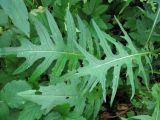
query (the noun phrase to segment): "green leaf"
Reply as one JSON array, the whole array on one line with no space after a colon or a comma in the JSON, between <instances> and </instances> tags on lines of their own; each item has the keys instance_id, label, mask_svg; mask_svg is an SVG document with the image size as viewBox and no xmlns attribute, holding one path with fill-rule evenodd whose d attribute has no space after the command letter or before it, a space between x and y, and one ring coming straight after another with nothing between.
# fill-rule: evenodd
<instances>
[{"instance_id":1,"label":"green leaf","mask_svg":"<svg viewBox=\"0 0 160 120\"><path fill-rule=\"evenodd\" d=\"M44 120L61 120L61 115L57 112L50 112L45 118Z\"/></svg>"},{"instance_id":2,"label":"green leaf","mask_svg":"<svg viewBox=\"0 0 160 120\"><path fill-rule=\"evenodd\" d=\"M4 32L3 33L0 37L0 44L1 42L0 47L9 47L11 44L11 40L13 36L13 32L10 30Z\"/></svg>"},{"instance_id":3,"label":"green leaf","mask_svg":"<svg viewBox=\"0 0 160 120\"><path fill-rule=\"evenodd\" d=\"M51 14L47 10L46 13L47 18L50 28L52 34L51 37L47 30L34 16L31 17L34 24L40 40L41 45L36 45L32 43L27 39L23 38L19 41L21 42L21 47L16 47L0 48L0 57L12 54L16 54L18 58L19 57L23 57L26 58L25 62L19 67L15 70L14 74L17 74L23 72L27 69L31 67L38 59L43 58L45 59L42 62L35 70L32 74L30 78L30 81L34 81L43 73L49 68L53 61L57 60L55 67L55 68L59 67L59 71L55 70L59 73L55 73L54 67L52 71L53 71L52 75L57 74L55 75L60 75L67 61L70 60L69 63L69 68L72 69L77 67L78 58L82 55L75 51L75 49L73 45L73 43L77 38L76 39L75 27L73 24L73 19L69 11L70 10L67 10L66 19L67 26L68 32L67 30L68 36L68 41L66 45L65 42L64 43L62 36L54 19ZM51 38L52 37L54 41L54 43ZM64 63L62 64L58 64L62 62Z\"/></svg>"},{"instance_id":4,"label":"green leaf","mask_svg":"<svg viewBox=\"0 0 160 120\"><path fill-rule=\"evenodd\" d=\"M115 0L108 0L109 3L113 2Z\"/></svg>"},{"instance_id":5,"label":"green leaf","mask_svg":"<svg viewBox=\"0 0 160 120\"><path fill-rule=\"evenodd\" d=\"M21 92L20 91L19 95L27 100L31 101L38 104L42 106L41 108L42 110L45 109L47 114L52 108L53 108L58 105L64 104L66 103L70 104L70 106L80 107L81 104L80 103L84 100L80 93L77 89L77 88L76 84L69 84L67 85L63 83L59 83L61 84L47 86L41 86L39 90L37 91L41 94L36 94L36 90L32 90Z\"/></svg>"},{"instance_id":6,"label":"green leaf","mask_svg":"<svg viewBox=\"0 0 160 120\"><path fill-rule=\"evenodd\" d=\"M150 32L147 39L146 45L148 46L148 44L152 35L158 20L159 20L160 12L160 6L157 11L156 16L154 21Z\"/></svg>"},{"instance_id":7,"label":"green leaf","mask_svg":"<svg viewBox=\"0 0 160 120\"><path fill-rule=\"evenodd\" d=\"M121 117L119 118L122 120L129 120L127 118Z\"/></svg>"},{"instance_id":8,"label":"green leaf","mask_svg":"<svg viewBox=\"0 0 160 120\"><path fill-rule=\"evenodd\" d=\"M43 6L47 6L51 5L56 1L58 0L41 0Z\"/></svg>"},{"instance_id":9,"label":"green leaf","mask_svg":"<svg viewBox=\"0 0 160 120\"><path fill-rule=\"evenodd\" d=\"M102 0L97 0L99 1L93 0L89 0L91 1L87 1L84 5L83 9L82 9L85 14L90 15L99 16L104 13L107 9L107 5L102 4Z\"/></svg>"},{"instance_id":10,"label":"green leaf","mask_svg":"<svg viewBox=\"0 0 160 120\"><path fill-rule=\"evenodd\" d=\"M52 112L50 113L49 113L47 117L46 116L45 120L86 120L84 117L75 112L69 112L69 113L65 115L61 115L57 112Z\"/></svg>"},{"instance_id":11,"label":"green leaf","mask_svg":"<svg viewBox=\"0 0 160 120\"><path fill-rule=\"evenodd\" d=\"M138 116L131 117L134 119L141 120L153 120L151 116L147 115L140 115Z\"/></svg>"},{"instance_id":12,"label":"green leaf","mask_svg":"<svg viewBox=\"0 0 160 120\"><path fill-rule=\"evenodd\" d=\"M36 120L40 119L43 113L43 111L39 109L42 108L38 105L33 103L27 103L27 105L26 103L22 112L21 110L18 120L33 120L38 119Z\"/></svg>"},{"instance_id":13,"label":"green leaf","mask_svg":"<svg viewBox=\"0 0 160 120\"><path fill-rule=\"evenodd\" d=\"M88 91L92 91L95 86L99 83L102 85L103 93L104 100L105 100L106 92L106 76L109 69L113 68L113 72L112 89L112 94L110 104L112 104L116 94L119 82L120 77L120 73L122 66L126 66L127 69L126 74L130 81L131 86L132 90L132 95L131 97L132 99L135 93L135 89L133 66L134 66L133 61L135 62L139 69L139 72L141 72L143 76L143 77L147 87L148 85L148 83L145 71L141 59L142 56L146 56L151 53L149 52L138 52L134 46L130 38L127 33L117 19L115 20L117 20L120 27L124 34L123 38L125 39L128 44L127 46L131 53L130 53L124 49L123 45L115 40L115 39L101 31L97 25L94 21L92 21L93 23L94 28L100 41L100 44L103 49L104 53L106 56L107 57L103 60L100 60L96 58L81 47L77 44L77 47L82 53L86 58L89 64L83 67L78 69L78 71L75 75L80 77L81 76L85 76L89 75L91 77L88 79L88 83L86 83L86 89L85 87L84 91L90 90ZM114 54L113 53L109 44L108 43L115 45L117 52L118 53Z\"/></svg>"},{"instance_id":14,"label":"green leaf","mask_svg":"<svg viewBox=\"0 0 160 120\"><path fill-rule=\"evenodd\" d=\"M1 107L0 112L0 119L6 120L6 119L9 114L9 109L7 105L4 101L0 101L0 109Z\"/></svg>"},{"instance_id":15,"label":"green leaf","mask_svg":"<svg viewBox=\"0 0 160 120\"><path fill-rule=\"evenodd\" d=\"M65 17L65 21L66 21L66 29L68 34L67 34L68 36L67 36L68 38L67 38L70 42L71 43L71 47L74 47L72 45L74 40L75 41L76 40L76 27L75 27L75 24L72 16L70 12L69 9L67 9L66 17ZM71 34L71 33L73 33ZM74 34L72 35L72 34Z\"/></svg>"},{"instance_id":16,"label":"green leaf","mask_svg":"<svg viewBox=\"0 0 160 120\"><path fill-rule=\"evenodd\" d=\"M18 96L17 95L18 92L26 91L27 90L31 89L31 88L27 83L26 81L18 80L19 81L14 80L6 84L2 90L1 89L1 94L0 94L3 101L4 101L12 108L17 108L25 103L25 100Z\"/></svg>"},{"instance_id":17,"label":"green leaf","mask_svg":"<svg viewBox=\"0 0 160 120\"><path fill-rule=\"evenodd\" d=\"M94 120L97 116L101 107L101 106L103 102L102 94L102 90L95 90L95 89L91 92L86 92L88 93L84 96L87 96L87 103L85 105L84 115L86 119L93 119Z\"/></svg>"},{"instance_id":18,"label":"green leaf","mask_svg":"<svg viewBox=\"0 0 160 120\"><path fill-rule=\"evenodd\" d=\"M152 88L152 95L155 99L160 106L160 98L157 96L159 96L160 88L160 84L155 84Z\"/></svg>"},{"instance_id":19,"label":"green leaf","mask_svg":"<svg viewBox=\"0 0 160 120\"><path fill-rule=\"evenodd\" d=\"M2 8L3 8L5 12L12 20L12 21L16 27L17 27L29 37L30 32L30 28L28 20L28 14L27 9L23 1L24 0L11 0L3 1L5 0L0 0L0 4Z\"/></svg>"},{"instance_id":20,"label":"green leaf","mask_svg":"<svg viewBox=\"0 0 160 120\"><path fill-rule=\"evenodd\" d=\"M6 26L8 22L8 17L2 9L0 9L0 17L1 15L0 20L0 26Z\"/></svg>"},{"instance_id":21,"label":"green leaf","mask_svg":"<svg viewBox=\"0 0 160 120\"><path fill-rule=\"evenodd\" d=\"M100 28L105 30L109 28L108 27L104 20L98 17L99 18L94 18L94 19L96 23Z\"/></svg>"},{"instance_id":22,"label":"green leaf","mask_svg":"<svg viewBox=\"0 0 160 120\"><path fill-rule=\"evenodd\" d=\"M64 119L65 120L87 120L85 118L81 116L77 113L76 112L72 112L68 114Z\"/></svg>"},{"instance_id":23,"label":"green leaf","mask_svg":"<svg viewBox=\"0 0 160 120\"><path fill-rule=\"evenodd\" d=\"M158 120L160 116L160 98L157 96L159 96L160 88L160 84L154 84L154 86L152 88L152 95L156 101L156 103L154 111L152 115L152 117L154 120Z\"/></svg>"},{"instance_id":24,"label":"green leaf","mask_svg":"<svg viewBox=\"0 0 160 120\"><path fill-rule=\"evenodd\" d=\"M152 115L152 120L159 120L160 116L160 108L159 104L156 104L154 111Z\"/></svg>"},{"instance_id":25,"label":"green leaf","mask_svg":"<svg viewBox=\"0 0 160 120\"><path fill-rule=\"evenodd\" d=\"M133 1L131 0L124 0L125 2L122 8L119 13L120 15L125 9L125 8L129 6L129 4Z\"/></svg>"}]
</instances>

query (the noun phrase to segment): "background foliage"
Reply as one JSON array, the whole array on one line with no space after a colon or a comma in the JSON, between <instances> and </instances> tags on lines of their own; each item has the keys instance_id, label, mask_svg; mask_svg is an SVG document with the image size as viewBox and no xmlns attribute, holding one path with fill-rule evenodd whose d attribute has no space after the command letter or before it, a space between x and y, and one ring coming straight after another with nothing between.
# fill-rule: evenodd
<instances>
[{"instance_id":1,"label":"background foliage","mask_svg":"<svg viewBox=\"0 0 160 120\"><path fill-rule=\"evenodd\" d=\"M160 117L160 100L159 95L160 87L159 83L160 75L160 61L159 56L160 48L160 4L159 0L62 0L0 0L0 90L0 119L7 120L82 120L115 119L130 120L134 119L145 120L158 120ZM127 111L122 114L116 114L112 115L111 113L116 111L114 106L119 105L122 100L127 106ZM107 113L106 119L101 116L103 112Z\"/></svg>"}]
</instances>

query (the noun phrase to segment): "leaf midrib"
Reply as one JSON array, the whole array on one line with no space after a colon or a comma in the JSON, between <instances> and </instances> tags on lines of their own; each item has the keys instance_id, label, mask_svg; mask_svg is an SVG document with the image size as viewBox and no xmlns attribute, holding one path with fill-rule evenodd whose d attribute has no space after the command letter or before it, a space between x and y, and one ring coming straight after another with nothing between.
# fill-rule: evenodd
<instances>
[{"instance_id":1,"label":"leaf midrib","mask_svg":"<svg viewBox=\"0 0 160 120\"><path fill-rule=\"evenodd\" d=\"M52 95L23 95L23 97L26 96L26 97L29 96L35 96L48 97L79 97L79 95L54 95L50 94Z\"/></svg>"},{"instance_id":2,"label":"leaf midrib","mask_svg":"<svg viewBox=\"0 0 160 120\"><path fill-rule=\"evenodd\" d=\"M144 53L139 53L126 56L119 58L115 59L111 61L100 64L93 67L94 68L96 69L109 64L120 61L124 59L131 58L136 56L140 56L152 53L150 52L142 52Z\"/></svg>"},{"instance_id":3,"label":"leaf midrib","mask_svg":"<svg viewBox=\"0 0 160 120\"><path fill-rule=\"evenodd\" d=\"M37 50L39 51L35 50L24 50L24 52L29 52L34 53L32 52L37 53L54 53L67 54L78 56L82 56L83 55L73 52L64 52L66 51L62 52L53 50Z\"/></svg>"},{"instance_id":4,"label":"leaf midrib","mask_svg":"<svg viewBox=\"0 0 160 120\"><path fill-rule=\"evenodd\" d=\"M50 50L36 50L38 49L32 50L27 50L19 48L0 48L0 55L3 55L16 54L24 53L24 56L26 52L27 54L27 52L32 54L36 53L37 55L37 53L41 54L54 53L61 54L70 55L79 56L79 57L83 55L75 52L62 51Z\"/></svg>"}]
</instances>

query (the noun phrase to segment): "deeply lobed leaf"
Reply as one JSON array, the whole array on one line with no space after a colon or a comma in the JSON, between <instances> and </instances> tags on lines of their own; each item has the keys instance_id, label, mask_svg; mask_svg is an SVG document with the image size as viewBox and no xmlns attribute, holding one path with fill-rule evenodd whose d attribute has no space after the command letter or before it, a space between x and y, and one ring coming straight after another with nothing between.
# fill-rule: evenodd
<instances>
[{"instance_id":1,"label":"deeply lobed leaf","mask_svg":"<svg viewBox=\"0 0 160 120\"><path fill-rule=\"evenodd\" d=\"M123 48L125 47L121 44L122 43L116 42L116 40L109 35L102 32L94 21L92 21L93 25L98 37L99 37L101 47L102 47L106 56L107 57L103 60L99 60L85 50L77 44L78 49L79 49L86 58L89 64L81 68L79 68L77 74L76 72L76 76L80 77L81 76L85 76L89 75L90 77L86 82L86 87L85 85L84 91L88 91L86 90L92 91L95 86L99 83L101 83L103 91L103 96L105 101L106 92L106 88L107 74L110 69L113 69L113 73L112 88L112 94L110 104L112 104L115 97L119 82L120 76L120 72L123 66L125 66L127 69L126 74L130 81L130 82L132 89L132 95L131 97L132 99L135 93L135 89L134 74L133 67L135 63L138 67L139 71L139 73L142 73L144 81L147 87L148 87L148 82L144 68L144 67L141 60L142 56L145 56L146 62L149 58L146 56L151 53L149 52L141 52L137 51L132 42L126 31L124 29L118 20L116 19L121 29L124 34L123 38L125 39L128 44L127 45L128 48L130 52L129 52ZM114 45L115 45L117 52L116 54L113 54L112 50L109 44L110 43Z\"/></svg>"},{"instance_id":2,"label":"deeply lobed leaf","mask_svg":"<svg viewBox=\"0 0 160 120\"><path fill-rule=\"evenodd\" d=\"M77 90L77 85L73 83L74 84L69 84L59 83L61 84L47 86L45 87L41 86L39 90L37 91L41 94L37 94L36 90L30 90L18 93L18 94L27 100L31 101L38 104L42 106L41 109L45 109L47 114L53 107L63 104L67 103L71 106L75 106L75 109L80 107L81 109L81 104L86 101L85 100L81 95L80 91Z\"/></svg>"}]
</instances>

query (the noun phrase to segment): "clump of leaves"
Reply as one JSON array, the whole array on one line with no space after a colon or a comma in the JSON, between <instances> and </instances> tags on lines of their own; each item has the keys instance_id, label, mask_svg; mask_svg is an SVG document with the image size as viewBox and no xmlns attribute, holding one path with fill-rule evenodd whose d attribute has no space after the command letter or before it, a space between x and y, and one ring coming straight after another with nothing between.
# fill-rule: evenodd
<instances>
[{"instance_id":1,"label":"clump of leaves","mask_svg":"<svg viewBox=\"0 0 160 120\"><path fill-rule=\"evenodd\" d=\"M3 108L0 112L0 117L3 118L5 114L7 120L13 117L8 115L11 113L16 117L13 118L20 120L24 119L29 120L39 119L50 120L66 119L91 120L97 119L97 115L103 102L109 101L105 96L111 92L110 101L110 105L113 105L119 84L126 84L131 86L131 99L135 96L139 84L143 85L143 83L148 91L149 89L149 73L145 69L152 69L152 65L153 54L159 55L157 51L152 49L154 41L151 43L150 38L157 23L158 25L159 8L150 33L146 43L144 44L145 48L140 48L134 42L130 36L124 28L122 23L118 20L120 16L112 18L118 30L120 36L107 33L103 30L108 30L107 23L99 16L105 13L109 4L105 5L102 0L98 2L93 0L81 2L79 0L75 1L68 1L63 3L57 0L53 1L43 1L35 3L48 7L44 8L41 6L37 9L26 9L34 6L31 1L26 3L27 7L24 2L19 0L15 1L11 0L6 1L0 0L0 4L4 13L3 15L10 19L9 23L2 22L3 29L10 29L10 34L15 37L15 40L8 39L8 45L1 46L0 51L0 57L4 59L2 63L5 64L2 69L7 69L9 66L10 71L15 70L13 73L14 78L21 78L21 80L14 80L8 77L11 82L9 82L2 87L0 95L0 104ZM14 63L22 64L18 66L10 67L7 57L12 59L13 55L16 58L25 58ZM77 14L75 6L81 4L83 5L81 17ZM153 87L153 96L156 96L158 87ZM60 6L65 6L60 15L58 12ZM86 15L91 17L89 23L85 19ZM2 37L5 33L6 31L1 30ZM60 16L65 17L58 22ZM124 8L122 8L119 14L123 13ZM52 11L50 5L54 6ZM96 9L95 7L97 3L98 7ZM55 6L55 15L54 12L54 8Z\"/></svg>"}]
</instances>

